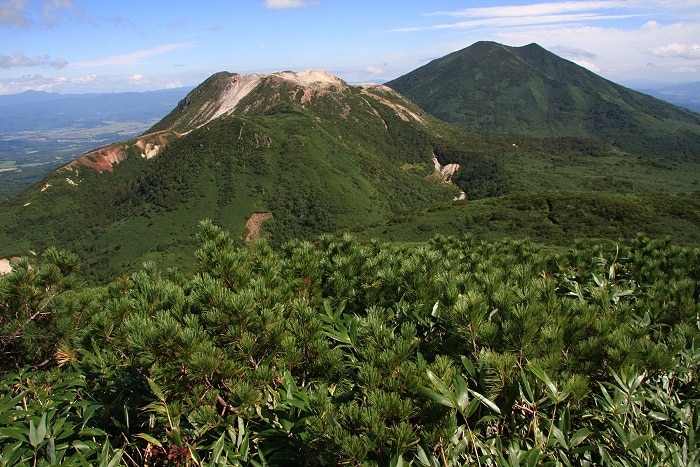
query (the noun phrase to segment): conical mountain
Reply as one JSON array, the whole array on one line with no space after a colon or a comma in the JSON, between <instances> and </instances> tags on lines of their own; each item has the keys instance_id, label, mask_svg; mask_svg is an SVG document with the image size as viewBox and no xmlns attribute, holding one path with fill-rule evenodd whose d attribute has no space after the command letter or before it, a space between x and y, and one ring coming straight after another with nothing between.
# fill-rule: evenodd
<instances>
[{"instance_id":1,"label":"conical mountain","mask_svg":"<svg viewBox=\"0 0 700 467\"><path fill-rule=\"evenodd\" d=\"M502 176L500 166L487 155L498 145L461 131L429 115L388 87L377 85L352 86L322 71L242 75L224 72L213 75L184 98L172 112L141 137L92 151L54 172L41 183L0 206L4 221L0 226L0 257L24 254L54 245L80 254L86 267L106 276L140 265L144 259L157 259L166 264L191 258L199 221L208 217L243 240L262 232L277 243L380 221L399 211L452 200L464 190L471 199L500 193Z\"/></svg>"},{"instance_id":2,"label":"conical mountain","mask_svg":"<svg viewBox=\"0 0 700 467\"><path fill-rule=\"evenodd\" d=\"M478 42L473 45L435 60L386 84L406 96L425 110L446 121L471 131L549 136L595 137L629 152L662 155L697 155L700 144L700 115L614 83L535 44L518 47L512 47L492 42Z\"/></svg>"}]
</instances>

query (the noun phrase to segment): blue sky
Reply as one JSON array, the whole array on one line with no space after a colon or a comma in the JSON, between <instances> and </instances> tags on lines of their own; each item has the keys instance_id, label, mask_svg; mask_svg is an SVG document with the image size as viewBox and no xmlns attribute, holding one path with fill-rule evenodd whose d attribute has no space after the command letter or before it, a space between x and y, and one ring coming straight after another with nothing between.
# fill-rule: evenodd
<instances>
[{"instance_id":1,"label":"blue sky","mask_svg":"<svg viewBox=\"0 0 700 467\"><path fill-rule=\"evenodd\" d=\"M239 73L323 69L350 82L386 82L440 57L483 39L514 46L536 43L607 78L629 86L700 81L700 0L602 0L537 2L517 0L463 1L449 0L173 0L0 0L0 95L32 89L65 93L139 91L198 84L211 74L224 70Z\"/></svg>"}]
</instances>

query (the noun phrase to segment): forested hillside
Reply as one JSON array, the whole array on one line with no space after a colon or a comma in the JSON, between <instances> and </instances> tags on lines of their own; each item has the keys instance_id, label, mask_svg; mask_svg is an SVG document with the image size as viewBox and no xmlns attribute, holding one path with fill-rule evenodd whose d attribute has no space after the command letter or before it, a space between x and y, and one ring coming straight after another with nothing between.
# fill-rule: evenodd
<instances>
[{"instance_id":1,"label":"forested hillside","mask_svg":"<svg viewBox=\"0 0 700 467\"><path fill-rule=\"evenodd\" d=\"M697 156L700 145L700 115L612 82L533 43L520 47L512 47L493 42L482 41L433 61L385 84L406 96L425 110L443 120L470 131L509 134L523 134L542 137L567 136L597 138L628 152L649 155L680 156Z\"/></svg>"},{"instance_id":2,"label":"forested hillside","mask_svg":"<svg viewBox=\"0 0 700 467\"><path fill-rule=\"evenodd\" d=\"M35 261L17 261L11 274L0 278L0 348L2 367L0 409L0 459L4 465L424 465L691 465L700 461L698 400L700 369L698 287L700 283L700 250L640 236L624 243L580 244L564 252L547 251L528 241L486 242L473 237L436 237L424 244L359 242L350 236L323 236L312 242L292 241L275 251L264 241L238 248L230 235L207 220L200 225L195 273L187 274L149 264L102 287L88 287L76 279L77 257L51 248Z\"/></svg>"}]
</instances>

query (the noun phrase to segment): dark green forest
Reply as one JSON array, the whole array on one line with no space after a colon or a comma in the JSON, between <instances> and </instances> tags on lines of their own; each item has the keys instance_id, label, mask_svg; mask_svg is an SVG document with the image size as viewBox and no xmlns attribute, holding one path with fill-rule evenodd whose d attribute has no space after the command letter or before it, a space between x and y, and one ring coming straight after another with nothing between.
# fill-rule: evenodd
<instances>
[{"instance_id":1,"label":"dark green forest","mask_svg":"<svg viewBox=\"0 0 700 467\"><path fill-rule=\"evenodd\" d=\"M16 260L12 273L0 278L0 465L311 465L527 465L691 465L700 461L698 400L700 353L700 249L639 235L623 243L580 241L566 249L548 249L526 240L487 241L471 236L435 236L423 243L361 241L348 234L291 241L274 250L264 239L244 247L209 220L200 224L194 272L160 268L152 262L101 287L82 283L77 255L51 248L37 258Z\"/></svg>"}]
</instances>

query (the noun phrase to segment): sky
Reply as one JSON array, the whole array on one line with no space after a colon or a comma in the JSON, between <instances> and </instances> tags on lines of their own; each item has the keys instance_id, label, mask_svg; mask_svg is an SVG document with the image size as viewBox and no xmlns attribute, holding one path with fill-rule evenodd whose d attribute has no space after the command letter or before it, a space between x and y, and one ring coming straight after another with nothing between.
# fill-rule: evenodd
<instances>
[{"instance_id":1,"label":"sky","mask_svg":"<svg viewBox=\"0 0 700 467\"><path fill-rule=\"evenodd\" d=\"M389 81L443 56L483 40L494 41L511 46L522 46L533 42L608 79L635 88L700 81L700 0L573 0L569 1L477 0L109 0L0 0L0 94L11 94L31 90L66 93L141 91L197 85L212 74L223 70L237 73L314 70L325 70L351 83Z\"/></svg>"}]
</instances>

